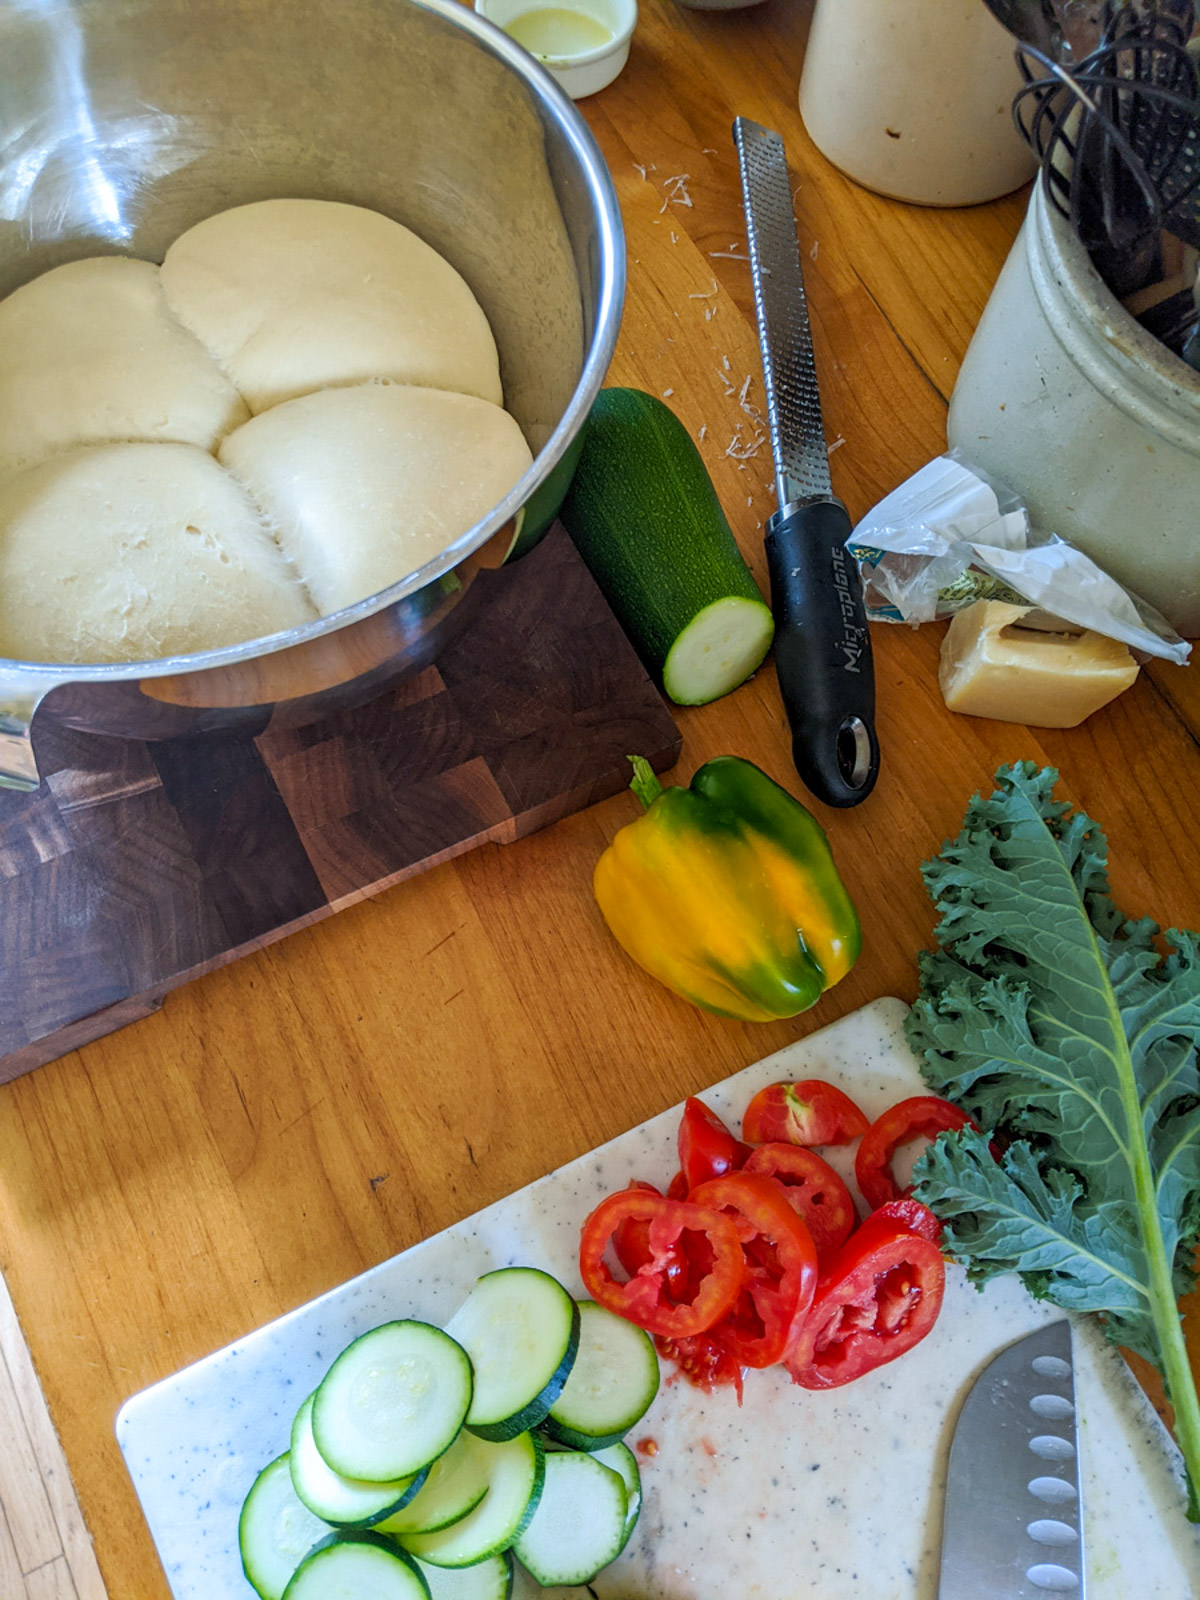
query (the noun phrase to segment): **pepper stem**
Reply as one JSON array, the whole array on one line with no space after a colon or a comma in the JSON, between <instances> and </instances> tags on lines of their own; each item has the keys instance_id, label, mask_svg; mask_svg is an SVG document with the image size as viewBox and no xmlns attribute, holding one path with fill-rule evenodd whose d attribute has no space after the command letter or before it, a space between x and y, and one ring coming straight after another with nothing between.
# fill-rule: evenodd
<instances>
[{"instance_id":1,"label":"pepper stem","mask_svg":"<svg viewBox=\"0 0 1200 1600\"><path fill-rule=\"evenodd\" d=\"M648 760L638 755L628 757L634 769L634 775L629 786L647 810L660 797L664 790Z\"/></svg>"}]
</instances>

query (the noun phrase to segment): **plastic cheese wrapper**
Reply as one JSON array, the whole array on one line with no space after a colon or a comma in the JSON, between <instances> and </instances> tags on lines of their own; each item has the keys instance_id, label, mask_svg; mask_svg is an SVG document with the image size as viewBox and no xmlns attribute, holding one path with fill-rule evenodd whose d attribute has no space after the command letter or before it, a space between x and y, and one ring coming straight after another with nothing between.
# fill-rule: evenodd
<instances>
[{"instance_id":1,"label":"plastic cheese wrapper","mask_svg":"<svg viewBox=\"0 0 1200 1600\"><path fill-rule=\"evenodd\" d=\"M857 524L847 545L861 567L867 612L871 619L918 624L948 616L983 598L1031 605L1070 625L1115 639L1146 655L1186 664L1191 649L1154 609L1122 587L1085 554L1055 535L1031 528L1027 510L1012 491L953 451L932 461L885 498Z\"/></svg>"}]
</instances>

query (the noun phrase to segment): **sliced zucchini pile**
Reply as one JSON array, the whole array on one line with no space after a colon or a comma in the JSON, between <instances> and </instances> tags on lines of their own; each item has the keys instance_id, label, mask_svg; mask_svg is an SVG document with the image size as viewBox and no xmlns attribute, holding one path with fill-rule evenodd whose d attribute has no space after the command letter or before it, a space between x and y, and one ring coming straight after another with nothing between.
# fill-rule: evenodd
<instances>
[{"instance_id":1,"label":"sliced zucchini pile","mask_svg":"<svg viewBox=\"0 0 1200 1600\"><path fill-rule=\"evenodd\" d=\"M238 1528L244 1574L262 1600L510 1600L515 1556L542 1587L586 1583L622 1551L641 1508L639 1468L621 1436L644 1415L658 1390L658 1361L648 1335L590 1301L576 1302L556 1279L537 1269L513 1266L484 1275L444 1330L416 1320L393 1321L365 1333L342 1351L293 1419L290 1449L263 1468L245 1499Z\"/></svg>"}]
</instances>

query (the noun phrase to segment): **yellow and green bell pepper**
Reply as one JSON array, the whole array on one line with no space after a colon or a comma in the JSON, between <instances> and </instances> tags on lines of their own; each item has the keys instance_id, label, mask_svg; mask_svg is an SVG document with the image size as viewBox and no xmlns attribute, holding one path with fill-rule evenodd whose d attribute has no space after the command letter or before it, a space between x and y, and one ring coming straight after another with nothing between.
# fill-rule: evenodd
<instances>
[{"instance_id":1,"label":"yellow and green bell pepper","mask_svg":"<svg viewBox=\"0 0 1200 1600\"><path fill-rule=\"evenodd\" d=\"M594 896L612 933L632 959L677 994L715 1013L756 1022L791 1017L811 1006L851 968L860 951L860 929L855 909L838 875L824 830L808 810L750 761L722 756L699 767L688 787L663 787L645 758L631 757L636 774L630 786L646 808L642 816L619 831L595 867Z\"/></svg>"}]
</instances>

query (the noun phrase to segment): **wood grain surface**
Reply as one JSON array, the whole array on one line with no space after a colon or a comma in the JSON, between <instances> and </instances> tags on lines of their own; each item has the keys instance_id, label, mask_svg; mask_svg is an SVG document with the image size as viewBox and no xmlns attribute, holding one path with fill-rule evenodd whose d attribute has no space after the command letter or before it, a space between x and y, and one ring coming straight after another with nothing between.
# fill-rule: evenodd
<instances>
[{"instance_id":1,"label":"wood grain surface","mask_svg":"<svg viewBox=\"0 0 1200 1600\"><path fill-rule=\"evenodd\" d=\"M506 848L485 846L178 990L157 1014L0 1089L0 1254L92 1531L112 1600L164 1600L168 1593L112 1435L113 1413L127 1395L801 1035L882 994L914 995L916 954L933 926L917 868L957 829L967 798L1013 757L1055 764L1065 792L1107 825L1115 890L1123 906L1168 924L1195 925L1200 907L1200 843L1195 826L1200 698L1194 671L1152 666L1131 691L1075 731L1041 732L948 714L935 684L939 627L875 631L883 773L870 801L849 813L818 810L865 925L864 953L854 971L803 1018L760 1027L719 1020L680 1002L630 964L608 936L589 895L595 858L636 807L619 795ZM665 395L698 440L746 555L764 580L760 527L771 509L769 456L739 398L761 402L761 382L730 123L737 112L780 129L789 149L822 384L835 487L855 517L945 446L944 412L960 359L1023 213L1022 195L968 211L929 211L883 200L842 179L807 141L795 100L810 6L801 0L712 15L645 0L626 72L582 107L616 181L630 244L627 310L610 380ZM727 700L680 715L683 779L711 755L736 752L794 785L778 689L769 666Z\"/></svg>"},{"instance_id":2,"label":"wood grain surface","mask_svg":"<svg viewBox=\"0 0 1200 1600\"><path fill-rule=\"evenodd\" d=\"M372 702L298 729L146 744L39 725L38 748L45 782L33 795L0 790L0 1083L154 1011L172 988L488 841L508 843L627 786L629 751L642 752L658 769L675 761L681 740L670 714L561 525L514 567L480 573L463 603L474 615L435 664Z\"/></svg>"}]
</instances>

